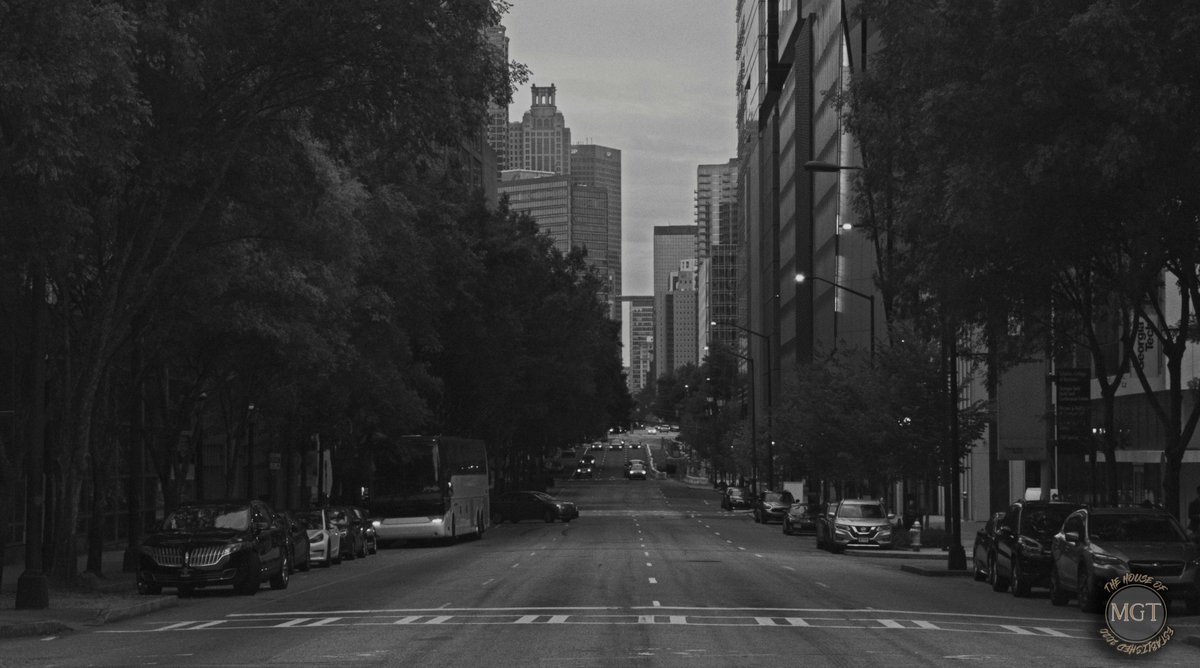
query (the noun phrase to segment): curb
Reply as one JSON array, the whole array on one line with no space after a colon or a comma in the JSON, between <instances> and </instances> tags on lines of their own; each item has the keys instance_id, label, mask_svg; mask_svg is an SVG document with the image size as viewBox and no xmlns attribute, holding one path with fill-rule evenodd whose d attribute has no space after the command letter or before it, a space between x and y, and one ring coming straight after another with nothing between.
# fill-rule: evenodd
<instances>
[{"instance_id":1,"label":"curb","mask_svg":"<svg viewBox=\"0 0 1200 668\"><path fill-rule=\"evenodd\" d=\"M900 570L919 575L935 577L969 576L973 574L969 569L959 570L949 570L945 567L937 568L908 564L904 564L900 566Z\"/></svg>"},{"instance_id":2,"label":"curb","mask_svg":"<svg viewBox=\"0 0 1200 668\"><path fill-rule=\"evenodd\" d=\"M906 560L937 560L946 561L946 554L934 551L918 552L906 551L879 551L875 552L865 551L847 550L842 554L859 557L867 557Z\"/></svg>"},{"instance_id":3,"label":"curb","mask_svg":"<svg viewBox=\"0 0 1200 668\"><path fill-rule=\"evenodd\" d=\"M5 625L0 625L0 639L5 639L21 637L58 634L73 629L70 625L57 621L39 621L37 622L28 622Z\"/></svg>"},{"instance_id":4,"label":"curb","mask_svg":"<svg viewBox=\"0 0 1200 668\"><path fill-rule=\"evenodd\" d=\"M147 614L162 609L178 606L178 599L174 597L162 597L149 600L145 602L117 608L107 608L99 611L95 619L90 625L101 625Z\"/></svg>"},{"instance_id":5,"label":"curb","mask_svg":"<svg viewBox=\"0 0 1200 668\"><path fill-rule=\"evenodd\" d=\"M127 606L99 609L92 620L81 624L73 624L55 620L46 620L5 624L0 622L0 639L59 634L75 630L79 627L101 626L109 623L140 616L159 610L177 606L179 601L174 597L162 597Z\"/></svg>"}]
</instances>

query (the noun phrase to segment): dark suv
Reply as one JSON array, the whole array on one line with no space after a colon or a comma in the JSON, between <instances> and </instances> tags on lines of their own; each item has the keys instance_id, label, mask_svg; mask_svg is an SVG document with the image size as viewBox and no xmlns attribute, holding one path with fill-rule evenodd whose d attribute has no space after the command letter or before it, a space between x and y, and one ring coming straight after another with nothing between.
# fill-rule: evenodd
<instances>
[{"instance_id":1,"label":"dark suv","mask_svg":"<svg viewBox=\"0 0 1200 668\"><path fill-rule=\"evenodd\" d=\"M1002 592L1010 588L1014 596L1023 597L1028 595L1033 586L1048 587L1052 564L1051 546L1054 535L1058 532L1067 516L1083 506L1073 503L1018 500L1011 505L997 529L988 561L987 578L994 592Z\"/></svg>"},{"instance_id":2,"label":"dark suv","mask_svg":"<svg viewBox=\"0 0 1200 668\"><path fill-rule=\"evenodd\" d=\"M254 594L263 579L269 579L272 589L284 589L288 586L290 570L287 529L270 507L260 501L230 500L184 503L174 510L158 528L142 540L137 579L138 591L144 594L159 594L164 586L175 587L180 596L190 595L196 588L230 585L240 594Z\"/></svg>"},{"instance_id":3,"label":"dark suv","mask_svg":"<svg viewBox=\"0 0 1200 668\"><path fill-rule=\"evenodd\" d=\"M753 518L756 523L783 522L794 499L791 492L764 491L753 502Z\"/></svg>"}]
</instances>

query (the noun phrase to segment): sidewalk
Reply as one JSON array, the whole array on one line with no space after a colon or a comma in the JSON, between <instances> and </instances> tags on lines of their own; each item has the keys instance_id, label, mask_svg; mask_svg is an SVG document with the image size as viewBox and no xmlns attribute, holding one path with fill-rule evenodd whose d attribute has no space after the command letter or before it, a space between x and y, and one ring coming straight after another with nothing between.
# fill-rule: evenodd
<instances>
[{"instance_id":1,"label":"sidewalk","mask_svg":"<svg viewBox=\"0 0 1200 668\"><path fill-rule=\"evenodd\" d=\"M77 587L67 588L50 583L49 607L41 610L16 610L15 603L18 579L24 569L21 563L5 564L3 582L0 582L0 640L13 637L54 635L142 615L161 609L177 605L177 596L144 596L137 593L134 574L121 572L124 553L119 549L104 552L102 562L102 578L89 573L81 573ZM86 557L80 557L79 565L80 572L86 565Z\"/></svg>"}]
</instances>

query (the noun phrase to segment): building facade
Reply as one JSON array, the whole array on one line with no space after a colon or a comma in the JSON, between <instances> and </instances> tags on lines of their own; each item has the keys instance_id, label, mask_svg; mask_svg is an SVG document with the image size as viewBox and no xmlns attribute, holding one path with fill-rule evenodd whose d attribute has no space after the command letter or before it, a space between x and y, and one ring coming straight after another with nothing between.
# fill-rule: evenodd
<instances>
[{"instance_id":1,"label":"building facade","mask_svg":"<svg viewBox=\"0 0 1200 668\"><path fill-rule=\"evenodd\" d=\"M498 171L509 169L508 158L508 142L509 108L507 104L498 104L494 101L489 101L488 110L487 141L495 154ZM486 38L494 53L494 58L506 68L509 61L509 42L504 25L496 25L485 30Z\"/></svg>"},{"instance_id":2,"label":"building facade","mask_svg":"<svg viewBox=\"0 0 1200 668\"><path fill-rule=\"evenodd\" d=\"M697 362L698 322L695 260L696 256L697 230L694 225L655 226L653 241L654 271L653 275L655 328L654 371L655 378L672 372L684 364ZM683 342L676 341L679 336L688 340Z\"/></svg>"},{"instance_id":3,"label":"building facade","mask_svg":"<svg viewBox=\"0 0 1200 668\"><path fill-rule=\"evenodd\" d=\"M594 144L576 144L571 147L570 171L572 183L604 188L608 193L607 252L605 263L609 273L608 279L615 294L620 294L622 287L622 176L621 150Z\"/></svg>"},{"instance_id":4,"label":"building facade","mask_svg":"<svg viewBox=\"0 0 1200 668\"><path fill-rule=\"evenodd\" d=\"M506 162L508 169L523 169L552 172L556 174L565 175L571 172L570 162L571 132L567 126L563 115L556 106L556 88L553 84L549 86L531 86L531 108L524 113L521 121L509 123L508 136L508 146Z\"/></svg>"},{"instance_id":5,"label":"building facade","mask_svg":"<svg viewBox=\"0 0 1200 668\"><path fill-rule=\"evenodd\" d=\"M738 307L738 252L741 242L737 187L738 181L738 161L734 158L723 164L700 165L697 169L697 186L695 192L695 214L698 238L697 251L700 267L698 306L699 349L703 351L714 340L730 348L737 348L738 330L733 325L740 322Z\"/></svg>"},{"instance_id":6,"label":"building facade","mask_svg":"<svg viewBox=\"0 0 1200 668\"><path fill-rule=\"evenodd\" d=\"M653 367L654 335L655 325L653 296L621 296L620 301L620 317L623 347L622 352L627 384L630 394L635 397L649 384L654 382Z\"/></svg>"}]
</instances>

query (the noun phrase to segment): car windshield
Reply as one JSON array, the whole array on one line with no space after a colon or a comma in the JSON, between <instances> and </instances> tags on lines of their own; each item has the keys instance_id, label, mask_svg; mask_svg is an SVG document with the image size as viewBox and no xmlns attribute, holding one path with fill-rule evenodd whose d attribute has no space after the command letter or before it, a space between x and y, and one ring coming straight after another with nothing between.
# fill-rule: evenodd
<instances>
[{"instance_id":1,"label":"car windshield","mask_svg":"<svg viewBox=\"0 0 1200 668\"><path fill-rule=\"evenodd\" d=\"M217 530L245 531L249 526L249 508L241 505L214 505L210 506L186 506L177 509L163 521L163 529L167 531L181 531L190 532L194 531Z\"/></svg>"},{"instance_id":2,"label":"car windshield","mask_svg":"<svg viewBox=\"0 0 1200 668\"><path fill-rule=\"evenodd\" d=\"M1022 514L1021 519L1020 533L1041 538L1050 538L1060 529L1067 515L1075 511L1078 506L1064 505L1063 506L1027 507Z\"/></svg>"},{"instance_id":3,"label":"car windshield","mask_svg":"<svg viewBox=\"0 0 1200 668\"><path fill-rule=\"evenodd\" d=\"M1160 516L1130 515L1093 515L1089 518L1088 529L1090 540L1104 542L1182 542L1186 540L1177 523L1168 517Z\"/></svg>"},{"instance_id":4,"label":"car windshield","mask_svg":"<svg viewBox=\"0 0 1200 668\"><path fill-rule=\"evenodd\" d=\"M728 496L735 497L739 498L743 496L743 491L739 488L728 488L727 491Z\"/></svg>"},{"instance_id":5,"label":"car windshield","mask_svg":"<svg viewBox=\"0 0 1200 668\"><path fill-rule=\"evenodd\" d=\"M847 518L865 518L872 519L885 517L882 506L875 504L844 504L838 513L840 517Z\"/></svg>"}]
</instances>

